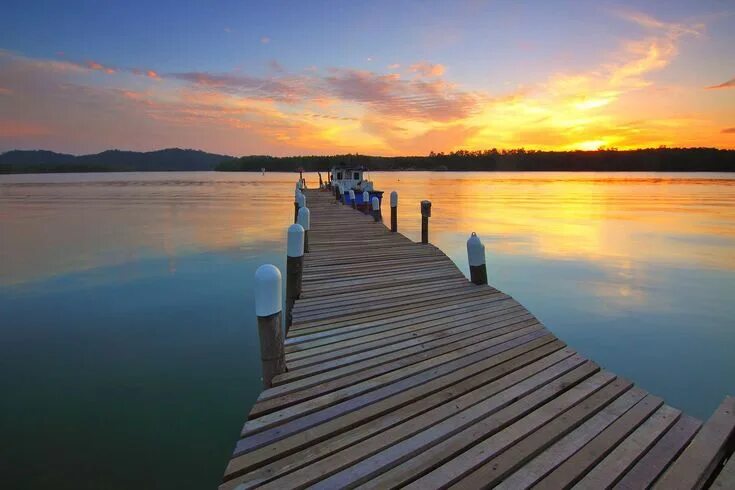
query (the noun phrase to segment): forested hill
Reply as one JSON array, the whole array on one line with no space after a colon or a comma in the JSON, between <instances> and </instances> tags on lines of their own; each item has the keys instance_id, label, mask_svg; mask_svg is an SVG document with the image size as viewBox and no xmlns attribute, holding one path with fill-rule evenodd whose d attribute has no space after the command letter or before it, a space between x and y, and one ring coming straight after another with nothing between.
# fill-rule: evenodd
<instances>
[{"instance_id":1,"label":"forested hill","mask_svg":"<svg viewBox=\"0 0 735 490\"><path fill-rule=\"evenodd\" d=\"M624 151L612 150L584 151L527 151L522 149L505 151L490 150L484 151L460 151L448 153L432 153L428 156L382 157L355 154L326 156L302 156L290 157L246 156L221 163L216 169L222 171L259 171L262 167L269 171L292 171L302 168L307 171L325 171L335 164L362 165L372 170L508 171L686 171L735 172L735 150L723 150L708 148L657 148Z\"/></svg>"},{"instance_id":2,"label":"forested hill","mask_svg":"<svg viewBox=\"0 0 735 490\"><path fill-rule=\"evenodd\" d=\"M141 152L110 150L95 154L77 156L40 150L33 151L15 150L0 154L0 173L31 173L76 172L133 171L196 171L213 170L217 165L226 160L232 160L232 156L213 154L195 150L173 148L149 152Z\"/></svg>"}]
</instances>

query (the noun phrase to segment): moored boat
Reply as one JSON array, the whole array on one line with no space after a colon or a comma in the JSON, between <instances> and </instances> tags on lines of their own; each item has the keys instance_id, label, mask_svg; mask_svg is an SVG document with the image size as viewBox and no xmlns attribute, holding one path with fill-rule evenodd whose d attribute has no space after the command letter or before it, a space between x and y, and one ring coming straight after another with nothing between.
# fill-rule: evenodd
<instances>
[{"instance_id":1,"label":"moored boat","mask_svg":"<svg viewBox=\"0 0 735 490\"><path fill-rule=\"evenodd\" d=\"M354 191L355 201L356 207L362 207L366 205L370 205L373 197L377 197L380 203L382 201L383 191L375 189L372 181L368 180L365 175L367 169L361 166L350 166L344 163L335 166L330 169L329 176L330 180L328 185L331 191L335 193L336 198L348 205L352 205L352 199L349 192L350 190ZM363 199L366 191L369 196L367 202Z\"/></svg>"}]
</instances>

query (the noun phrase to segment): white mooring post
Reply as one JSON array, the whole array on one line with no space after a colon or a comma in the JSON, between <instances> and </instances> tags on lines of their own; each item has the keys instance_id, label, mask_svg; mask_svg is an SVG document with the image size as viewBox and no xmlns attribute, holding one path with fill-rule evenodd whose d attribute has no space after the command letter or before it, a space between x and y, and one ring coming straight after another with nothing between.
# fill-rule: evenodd
<instances>
[{"instance_id":1,"label":"white mooring post","mask_svg":"<svg viewBox=\"0 0 735 490\"><path fill-rule=\"evenodd\" d=\"M282 281L281 274L278 268L270 264L260 266L256 271L254 284L255 296L255 305L260 343L262 371L262 379L264 388L270 388L273 377L286 371L283 334L281 323L282 319Z\"/></svg>"},{"instance_id":2,"label":"white mooring post","mask_svg":"<svg viewBox=\"0 0 735 490\"><path fill-rule=\"evenodd\" d=\"M305 230L300 224L293 224L289 226L287 233L287 252L286 283L286 316L285 320L287 333L292 323L292 312L295 300L299 298L301 291L303 267Z\"/></svg>"},{"instance_id":3,"label":"white mooring post","mask_svg":"<svg viewBox=\"0 0 735 490\"><path fill-rule=\"evenodd\" d=\"M302 193L301 192L298 196L297 201L300 209L301 208L306 207L306 196Z\"/></svg>"},{"instance_id":4,"label":"white mooring post","mask_svg":"<svg viewBox=\"0 0 735 490\"><path fill-rule=\"evenodd\" d=\"M392 191L390 195L391 220L391 232L397 232L397 214L398 198L398 194L396 191Z\"/></svg>"},{"instance_id":5,"label":"white mooring post","mask_svg":"<svg viewBox=\"0 0 735 490\"><path fill-rule=\"evenodd\" d=\"M349 192L349 196L351 203L352 208L355 209L356 209L356 201L355 194L354 190L350 189Z\"/></svg>"},{"instance_id":6,"label":"white mooring post","mask_svg":"<svg viewBox=\"0 0 735 490\"><path fill-rule=\"evenodd\" d=\"M381 217L380 202L378 198L378 197L373 196L371 201L372 207L372 214L375 222L379 222L381 221Z\"/></svg>"},{"instance_id":7,"label":"white mooring post","mask_svg":"<svg viewBox=\"0 0 735 490\"><path fill-rule=\"evenodd\" d=\"M345 191L344 187L340 184L339 189L339 199L343 205L344 204L346 203L344 195L345 195Z\"/></svg>"},{"instance_id":8,"label":"white mooring post","mask_svg":"<svg viewBox=\"0 0 735 490\"><path fill-rule=\"evenodd\" d=\"M467 249L469 266L470 270L471 282L477 285L482 285L487 284L487 277L485 251L485 247L475 232L473 232L467 242Z\"/></svg>"},{"instance_id":9,"label":"white mooring post","mask_svg":"<svg viewBox=\"0 0 735 490\"><path fill-rule=\"evenodd\" d=\"M370 196L368 191L364 191L363 194L363 210L364 214L369 214L370 212Z\"/></svg>"},{"instance_id":10,"label":"white mooring post","mask_svg":"<svg viewBox=\"0 0 735 490\"><path fill-rule=\"evenodd\" d=\"M307 253L309 252L309 242L308 238L310 227L310 212L309 208L305 207L300 207L298 215L298 224L302 226L304 230L304 252Z\"/></svg>"}]
</instances>

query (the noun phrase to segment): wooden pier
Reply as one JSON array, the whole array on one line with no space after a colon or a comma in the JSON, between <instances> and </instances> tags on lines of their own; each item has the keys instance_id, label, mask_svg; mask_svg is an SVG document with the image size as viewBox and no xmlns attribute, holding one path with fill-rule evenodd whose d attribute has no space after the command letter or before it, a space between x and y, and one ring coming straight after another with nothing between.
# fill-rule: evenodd
<instances>
[{"instance_id":1,"label":"wooden pier","mask_svg":"<svg viewBox=\"0 0 735 490\"><path fill-rule=\"evenodd\" d=\"M286 372L274 377L272 387L262 392L249 414L219 489L319 487L409 488L591 488L733 488L734 461L725 464L735 442L735 398L728 397L705 424L664 403L662 399L609 372L564 344L513 298L487 285L472 285L442 251L430 244L415 243L369 216L335 202L334 194L305 190L311 216L308 253L304 255L302 288L285 341Z\"/></svg>"}]
</instances>

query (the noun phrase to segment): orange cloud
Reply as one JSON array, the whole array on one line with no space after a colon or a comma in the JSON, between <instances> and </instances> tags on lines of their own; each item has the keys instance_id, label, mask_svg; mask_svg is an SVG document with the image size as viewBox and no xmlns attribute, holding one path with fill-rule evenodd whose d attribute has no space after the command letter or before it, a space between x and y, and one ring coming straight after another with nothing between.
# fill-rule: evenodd
<instances>
[{"instance_id":1,"label":"orange cloud","mask_svg":"<svg viewBox=\"0 0 735 490\"><path fill-rule=\"evenodd\" d=\"M425 77L439 77L443 75L445 71L445 67L440 64L433 64L426 62L420 62L414 64L410 66L410 71L411 71Z\"/></svg>"},{"instance_id":2,"label":"orange cloud","mask_svg":"<svg viewBox=\"0 0 735 490\"><path fill-rule=\"evenodd\" d=\"M108 74L112 74L116 72L116 69L106 66L105 66L100 63L93 61L88 61L85 66L90 69L93 70L102 71Z\"/></svg>"},{"instance_id":3,"label":"orange cloud","mask_svg":"<svg viewBox=\"0 0 735 490\"><path fill-rule=\"evenodd\" d=\"M153 79L160 80L160 78L157 72L153 70L147 70L146 72L146 76Z\"/></svg>"},{"instance_id":4,"label":"orange cloud","mask_svg":"<svg viewBox=\"0 0 735 490\"><path fill-rule=\"evenodd\" d=\"M37 136L50 134L50 130L42 125L11 120L0 120L0 137L19 137Z\"/></svg>"}]
</instances>

